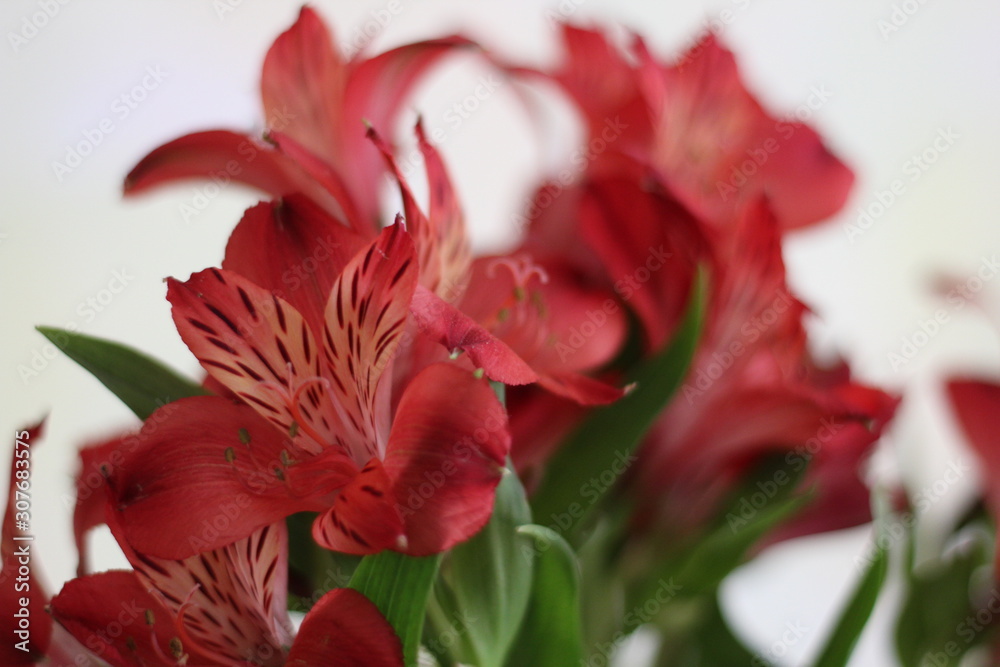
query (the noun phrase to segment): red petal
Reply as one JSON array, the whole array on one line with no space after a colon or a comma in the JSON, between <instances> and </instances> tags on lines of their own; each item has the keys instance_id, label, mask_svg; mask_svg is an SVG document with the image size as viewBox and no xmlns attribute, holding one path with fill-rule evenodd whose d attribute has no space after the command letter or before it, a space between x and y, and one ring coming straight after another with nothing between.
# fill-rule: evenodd
<instances>
[{"instance_id":1,"label":"red petal","mask_svg":"<svg viewBox=\"0 0 1000 667\"><path fill-rule=\"evenodd\" d=\"M333 164L320 157L291 137L275 130L269 136L281 152L295 162L298 167L329 194L338 206L330 210L345 221L353 230L366 235L371 234L373 228L371 219L362 217L358 211L354 195Z\"/></svg>"},{"instance_id":2,"label":"red petal","mask_svg":"<svg viewBox=\"0 0 1000 667\"><path fill-rule=\"evenodd\" d=\"M596 180L589 184L580 214L583 235L605 266L608 275L618 294L642 321L650 348L659 349L671 336L685 310L699 260L703 255L705 246L700 223L679 203L667 195L648 191L632 180L609 178Z\"/></svg>"},{"instance_id":3,"label":"red petal","mask_svg":"<svg viewBox=\"0 0 1000 667\"><path fill-rule=\"evenodd\" d=\"M398 548L405 543L403 523L394 505L391 483L379 459L372 459L356 477L340 491L332 507L316 519L313 526L313 536L318 544L334 551L362 555L377 553L389 547Z\"/></svg>"},{"instance_id":4,"label":"red petal","mask_svg":"<svg viewBox=\"0 0 1000 667\"><path fill-rule=\"evenodd\" d=\"M388 432L390 382L380 386L380 379L393 360L406 322L407 312L417 280L418 269L413 243L400 223L386 229L371 243L352 259L334 285L325 312L324 351L338 405L344 412L343 422L354 431L347 441L357 463L361 463L381 455Z\"/></svg>"},{"instance_id":5,"label":"red petal","mask_svg":"<svg viewBox=\"0 0 1000 667\"><path fill-rule=\"evenodd\" d=\"M123 448L133 441L134 436L123 436L104 442L84 447L79 450L80 467L76 479L76 505L73 517L74 534L78 555L77 577L90 573L89 560L85 542L86 533L93 528L105 524L105 510L107 502L107 477L113 473L124 459Z\"/></svg>"},{"instance_id":6,"label":"red petal","mask_svg":"<svg viewBox=\"0 0 1000 667\"><path fill-rule=\"evenodd\" d=\"M182 338L209 373L282 431L293 434L299 445L315 453L326 444L336 442L339 430L337 413L323 378L321 354L305 319L287 302L237 274L210 268L195 274L184 284L170 278L167 297L173 305L173 318Z\"/></svg>"},{"instance_id":7,"label":"red petal","mask_svg":"<svg viewBox=\"0 0 1000 667\"><path fill-rule=\"evenodd\" d=\"M282 647L290 644L293 633L286 605L287 581L287 532L283 521L261 528L246 538L224 547L181 560L171 560L142 555L133 550L123 537L121 524L113 518L111 528L139 578L148 590L153 590L183 630L182 640L193 642L197 650L221 664L251 662L256 665L282 665Z\"/></svg>"},{"instance_id":8,"label":"red petal","mask_svg":"<svg viewBox=\"0 0 1000 667\"><path fill-rule=\"evenodd\" d=\"M510 385L528 384L537 381L538 377L528 364L505 343L496 337L475 321L425 288L419 286L415 291L410 310L423 333L443 345L450 351L462 350L467 353L475 367L482 368L490 379Z\"/></svg>"},{"instance_id":9,"label":"red petal","mask_svg":"<svg viewBox=\"0 0 1000 667\"><path fill-rule=\"evenodd\" d=\"M419 556L441 552L475 534L488 520L492 511L495 492L510 445L506 414L487 382L452 364L434 364L417 375L404 392L398 407L385 460L386 471L393 480L395 500L406 525L407 554Z\"/></svg>"},{"instance_id":10,"label":"red petal","mask_svg":"<svg viewBox=\"0 0 1000 667\"><path fill-rule=\"evenodd\" d=\"M322 331L325 306L336 278L349 261L364 244L365 240L301 195L291 195L279 201L259 204L247 210L239 224L230 236L222 269L237 273L291 303L304 317L314 332Z\"/></svg>"},{"instance_id":11,"label":"red petal","mask_svg":"<svg viewBox=\"0 0 1000 667\"><path fill-rule=\"evenodd\" d=\"M609 42L606 36L600 32L562 24L562 35L567 55L564 63L554 77L572 96L583 112L592 137L598 138L610 120L624 116L630 142L647 146L652 127L648 107L641 94L638 74L619 49Z\"/></svg>"},{"instance_id":12,"label":"red petal","mask_svg":"<svg viewBox=\"0 0 1000 667\"><path fill-rule=\"evenodd\" d=\"M249 408L218 397L195 397L175 401L156 411L149 417L119 470L110 479L126 540L141 553L164 558L179 559L232 543L295 512L325 509L324 505L306 494L308 489L291 488L285 473L290 458L295 459L297 450L278 431Z\"/></svg>"},{"instance_id":13,"label":"red petal","mask_svg":"<svg viewBox=\"0 0 1000 667\"><path fill-rule=\"evenodd\" d=\"M429 214L425 215L419 206L389 147L385 144L373 128L369 128L368 135L382 154L390 170L394 174L401 191L407 228L414 240L420 262L420 284L452 303L460 297L468 280L468 274L471 258L463 217L441 157L427 141L422 126L419 122L416 129L426 168L430 194Z\"/></svg>"},{"instance_id":14,"label":"red petal","mask_svg":"<svg viewBox=\"0 0 1000 667\"><path fill-rule=\"evenodd\" d=\"M804 226L828 217L844 204L854 178L850 170L828 151L817 134L799 123L788 122L771 116L743 85L734 56L710 33L673 67L661 68L642 47L639 51L650 101L659 117L658 138L652 159L670 181L679 186L684 199L697 211L723 226L735 208L764 194L770 198L784 230Z\"/></svg>"},{"instance_id":15,"label":"red petal","mask_svg":"<svg viewBox=\"0 0 1000 667\"><path fill-rule=\"evenodd\" d=\"M306 616L285 663L286 667L313 667L319 665L334 667L403 667L402 644L393 629L374 604L360 593L351 589L336 589L324 595Z\"/></svg>"},{"instance_id":16,"label":"red petal","mask_svg":"<svg viewBox=\"0 0 1000 667\"><path fill-rule=\"evenodd\" d=\"M1000 388L997 384L975 379L963 378L950 380L947 385L947 390L959 421L970 443L987 467L990 479L1000 477Z\"/></svg>"},{"instance_id":17,"label":"red petal","mask_svg":"<svg viewBox=\"0 0 1000 667\"><path fill-rule=\"evenodd\" d=\"M266 56L263 67L261 90L268 128L287 135L331 164L339 164L344 158L341 152L343 148L339 137L346 75L345 65L334 47L330 33L315 11L308 7L303 7L296 22L276 39Z\"/></svg>"},{"instance_id":18,"label":"red petal","mask_svg":"<svg viewBox=\"0 0 1000 667\"><path fill-rule=\"evenodd\" d=\"M326 183L313 180L293 156L287 156L254 138L225 130L216 130L189 134L162 145L143 158L126 177L124 189L126 195L135 195L158 186L188 179L209 179L221 189L233 182L241 183L277 197L303 193L333 215L350 221L349 203L340 200L325 188Z\"/></svg>"},{"instance_id":19,"label":"red petal","mask_svg":"<svg viewBox=\"0 0 1000 667\"><path fill-rule=\"evenodd\" d=\"M958 378L948 381L947 390L954 410L969 442L984 467L984 494L994 515L1000 514L1000 485L997 481L1000 476L1000 385L982 380L969 378ZM995 558L994 572L1000 572L1000 546L998 546ZM1000 544L1000 535L996 538Z\"/></svg>"},{"instance_id":20,"label":"red petal","mask_svg":"<svg viewBox=\"0 0 1000 667\"><path fill-rule=\"evenodd\" d=\"M170 646L171 640L179 640L172 616L155 597L149 593L133 571L111 571L70 580L51 602L51 612L54 618L84 646L115 667L131 667L143 665L168 667L177 663ZM190 645L183 645L183 652L194 658L191 664L210 664Z\"/></svg>"}]
</instances>

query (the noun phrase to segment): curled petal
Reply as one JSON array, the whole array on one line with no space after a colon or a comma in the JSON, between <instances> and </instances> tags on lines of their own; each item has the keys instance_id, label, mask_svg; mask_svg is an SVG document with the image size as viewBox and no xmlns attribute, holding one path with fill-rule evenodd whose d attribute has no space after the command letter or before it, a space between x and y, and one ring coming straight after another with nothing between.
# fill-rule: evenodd
<instances>
[{"instance_id":1,"label":"curled petal","mask_svg":"<svg viewBox=\"0 0 1000 667\"><path fill-rule=\"evenodd\" d=\"M424 334L443 345L450 351L465 351L476 368L482 368L489 378L510 385L528 384L537 381L538 377L528 364L507 345L474 320L427 289L418 286L412 301L411 312Z\"/></svg>"},{"instance_id":2,"label":"curled petal","mask_svg":"<svg viewBox=\"0 0 1000 667\"><path fill-rule=\"evenodd\" d=\"M318 517L313 526L313 537L320 545L332 550L361 555L377 553L387 548L404 549L406 542L403 523L396 508L390 480L379 459L372 459L353 480L340 491L331 508Z\"/></svg>"}]
</instances>

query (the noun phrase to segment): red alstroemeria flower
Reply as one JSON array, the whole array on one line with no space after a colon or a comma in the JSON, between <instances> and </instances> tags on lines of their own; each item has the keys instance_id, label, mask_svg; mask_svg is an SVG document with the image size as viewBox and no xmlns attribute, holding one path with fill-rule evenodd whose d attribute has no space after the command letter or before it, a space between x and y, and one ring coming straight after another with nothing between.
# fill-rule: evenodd
<instances>
[{"instance_id":1,"label":"red alstroemeria flower","mask_svg":"<svg viewBox=\"0 0 1000 667\"><path fill-rule=\"evenodd\" d=\"M953 409L969 443L983 466L985 485L983 492L987 505L995 517L1000 516L1000 485L995 480L1000 479L1000 384L983 379L964 377L950 379L946 386L947 392ZM1000 547L996 554L995 573L1000 578ZM998 533L998 545L1000 545L1000 533Z\"/></svg>"},{"instance_id":2,"label":"red alstroemeria flower","mask_svg":"<svg viewBox=\"0 0 1000 667\"><path fill-rule=\"evenodd\" d=\"M400 187L406 221L414 227L421 260L421 285L455 306L455 310L424 292L417 299L421 306L415 314L425 332L450 350L465 349L473 362L484 365L486 373L495 380L501 370L490 354L484 361L477 354L483 345L470 342L483 340L503 349L507 358L503 370L509 378L511 366L521 369L512 385L536 382L547 390L585 405L607 404L621 397L624 391L583 375L609 361L619 349L625 337L625 317L608 290L580 284L568 268L554 262L547 267L533 261L530 254L517 249L508 255L470 259L461 211L443 163L435 149L427 143L419 122L416 130L427 168L430 191L428 213L422 211L392 153L374 131L370 133Z\"/></svg>"},{"instance_id":3,"label":"red alstroemeria flower","mask_svg":"<svg viewBox=\"0 0 1000 667\"><path fill-rule=\"evenodd\" d=\"M588 377L585 372L597 370L612 359L624 342L626 331L624 312L609 290L581 286L569 271L554 265L547 267L534 262L529 254L516 251L509 255L478 258L473 265L468 290L459 305L460 309L505 343L530 365L538 375L538 385L548 391L582 405L599 405L611 403L622 396L625 390Z\"/></svg>"},{"instance_id":4,"label":"red alstroemeria flower","mask_svg":"<svg viewBox=\"0 0 1000 667\"><path fill-rule=\"evenodd\" d=\"M783 457L786 484L809 466L802 485L817 492L817 507L828 511L799 525L797 530L842 528L869 519L867 497L861 477L861 464L893 413L899 400L878 390L853 383L845 369L827 374L814 371L805 349L805 333L801 320L806 307L791 295L786 284L776 220L762 202L744 210L737 225L736 253L725 249L722 262L712 270L717 282L712 288L704 334L686 380L643 445L630 481L640 503L639 524L682 532L694 529L714 517L720 503L753 465L769 454ZM850 503L839 505L830 501L858 491Z\"/></svg>"},{"instance_id":5,"label":"red alstroemeria flower","mask_svg":"<svg viewBox=\"0 0 1000 667\"><path fill-rule=\"evenodd\" d=\"M638 65L630 64L602 32L564 26L563 37L567 59L551 75L577 103L589 126L590 142L603 148L590 151L589 170L619 171L621 154L654 168L691 210L715 226L729 227L736 210L766 194L783 230L806 226L829 217L842 207L853 183L853 173L829 151L816 132L796 119L781 119L769 113L743 84L733 54L722 46L714 34L708 33L672 65L660 64L637 37L632 50Z\"/></svg>"},{"instance_id":6,"label":"red alstroemeria flower","mask_svg":"<svg viewBox=\"0 0 1000 667\"><path fill-rule=\"evenodd\" d=\"M198 665L231 667L248 664L273 667L319 665L396 667L403 664L401 643L386 619L366 597L351 589L336 589L324 595L306 616L296 637L286 610L288 536L283 522L263 527L247 537L224 547L181 560L160 559L135 552L122 537L120 518L112 512L108 522L135 571L110 571L72 579L50 603L51 615L84 646L102 660L116 667Z\"/></svg>"},{"instance_id":7,"label":"red alstroemeria flower","mask_svg":"<svg viewBox=\"0 0 1000 667\"><path fill-rule=\"evenodd\" d=\"M315 11L305 6L294 25L276 39L264 61L261 87L268 137L275 146L268 146L249 136L223 130L200 132L181 137L153 151L132 170L125 182L125 194L136 194L163 183L190 178L221 178L237 181L279 197L300 191L359 231L377 230L381 225L379 191L385 170L381 159L365 137L366 122L378 128L393 128L406 98L422 75L447 53L473 44L458 36L408 44L370 58L358 55L346 62L336 48L330 32Z\"/></svg>"},{"instance_id":8,"label":"red alstroemeria flower","mask_svg":"<svg viewBox=\"0 0 1000 667\"><path fill-rule=\"evenodd\" d=\"M354 255L332 286L321 323L312 321L285 300L234 273L214 268L195 274L186 283L170 280L168 294L179 333L209 373L243 404L219 397L191 397L160 408L171 413L150 418L137 446L112 478L127 541L143 553L174 559L225 545L292 513L307 510L322 512L314 524L313 536L323 546L346 553L367 554L390 548L417 556L439 552L473 535L488 519L509 446L505 413L485 380L451 363L433 364L419 371L402 387L394 387L391 370L417 286L418 270L413 242L398 222Z\"/></svg>"}]
</instances>

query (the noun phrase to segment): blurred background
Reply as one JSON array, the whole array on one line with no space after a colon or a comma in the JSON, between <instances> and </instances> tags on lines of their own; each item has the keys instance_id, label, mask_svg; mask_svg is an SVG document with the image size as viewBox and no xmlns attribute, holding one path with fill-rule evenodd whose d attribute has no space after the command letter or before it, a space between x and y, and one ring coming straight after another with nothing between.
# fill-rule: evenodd
<instances>
[{"instance_id":1,"label":"blurred background","mask_svg":"<svg viewBox=\"0 0 1000 667\"><path fill-rule=\"evenodd\" d=\"M775 115L805 118L858 174L858 184L844 212L825 224L792 237L785 249L791 283L815 312L811 330L819 353L846 356L862 379L905 393L904 405L875 462L876 480L905 483L912 497L928 500L920 531L920 550L934 552L942 525L964 509L981 484L975 469L944 486L944 472L971 460L940 394L943 374L963 370L1000 376L1000 229L1000 188L992 186L999 147L1000 5L962 0L825 0L611 1L330 0L313 2L333 28L345 52L382 50L408 41L460 31L508 58L542 64L558 57L556 19L639 31L659 56L671 58L710 25L737 55L747 84ZM33 525L44 576L54 591L74 573L70 516L76 446L136 424L117 399L33 330L38 324L70 328L136 345L194 378L200 370L172 328L162 280L220 263L226 237L256 194L234 186L181 185L127 202L121 199L122 178L153 147L187 132L212 128L263 129L257 89L266 47L296 18L298 3L122 1L6 0L0 7L0 125L4 159L0 163L0 302L4 343L0 348L0 460L7 460L16 430L48 414L48 433L33 462ZM441 145L458 185L478 249L496 248L512 242L513 222L537 177L559 166L558 140L571 141L576 129L568 112L541 137L512 89L503 84L458 124L448 110L472 93L487 70L455 58L422 88L413 103L430 130L442 129ZM737 572L724 585L724 605L737 631L766 660L779 665L805 664L821 644L856 576L870 530L863 528L780 544ZM851 665L891 665L892 594L885 597ZM125 566L107 532L91 537L100 554L96 568ZM640 665L641 640L625 663ZM964 288L962 299L944 297L955 284Z\"/></svg>"}]
</instances>

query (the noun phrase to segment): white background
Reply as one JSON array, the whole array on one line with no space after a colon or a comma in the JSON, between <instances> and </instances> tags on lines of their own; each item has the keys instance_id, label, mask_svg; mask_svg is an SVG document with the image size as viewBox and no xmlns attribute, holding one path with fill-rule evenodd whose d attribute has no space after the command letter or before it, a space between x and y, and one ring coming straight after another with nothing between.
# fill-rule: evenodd
<instances>
[{"instance_id":1,"label":"white background","mask_svg":"<svg viewBox=\"0 0 1000 667\"><path fill-rule=\"evenodd\" d=\"M224 190L197 217L185 222L179 207L193 202L194 186L183 185L126 203L120 197L122 177L146 151L185 132L220 127L260 131L259 70L267 46L296 16L298 4L228 1L226 13L210 2L6 1L0 7L0 117L2 212L0 219L0 311L4 320L0 362L0 453L7 454L15 430L48 413L48 437L34 460L34 530L52 588L73 574L69 498L77 445L133 424L126 409L83 370L52 352L34 325L77 326L88 333L130 342L194 376L198 367L171 327L162 280L219 263L226 236L255 195L235 187ZM814 328L818 350L846 354L862 378L906 393L906 401L880 459L887 478L903 477L914 492L933 488L951 462L968 457L940 399L938 382L953 368L1000 373L997 328L973 306L958 310L933 294L934 280L945 273L965 281L998 249L996 159L1000 151L997 111L1000 100L1000 5L969 1L865 0L670 2L565 1L572 22L611 22L641 31L656 53L673 55L709 21L717 22L724 42L737 51L748 83L777 114L790 113L809 99L811 87L823 87L832 95L809 119L857 172L860 181L845 211L826 225L790 239L786 251L791 281L818 315ZM445 121L444 112L474 90L480 72L464 61L445 68L414 102L429 126L446 130L442 149L453 168L479 248L500 245L512 235L510 220L551 155L538 149L530 125L508 90L501 89L457 129ZM726 606L741 634L759 650L784 654L778 664L804 664L816 649L856 573L853 558L863 550L867 529L780 545L738 573L724 587ZM375 49L461 30L507 56L542 62L556 54L555 33L545 11L559 3L398 0L398 11L372 42ZM923 536L925 553L934 552L938 526L975 492L979 480L970 472L934 501ZM328 1L315 4L340 35L351 36L389 2ZM892 665L888 603L863 639L853 665ZM113 128L77 168L59 178L52 166L107 117ZM889 359L941 307L948 319L910 361L894 368ZM850 239L847 230L896 178L905 181L905 191L861 234ZM906 165L948 127L959 136L917 180ZM166 75L126 117L115 101L141 83L149 66ZM122 564L105 536L98 536L102 567ZM789 623L806 630L787 647L779 642ZM996 304L999 285L988 281L980 295ZM129 279L119 294L108 290L116 271ZM104 299L98 313L87 299Z\"/></svg>"}]
</instances>

